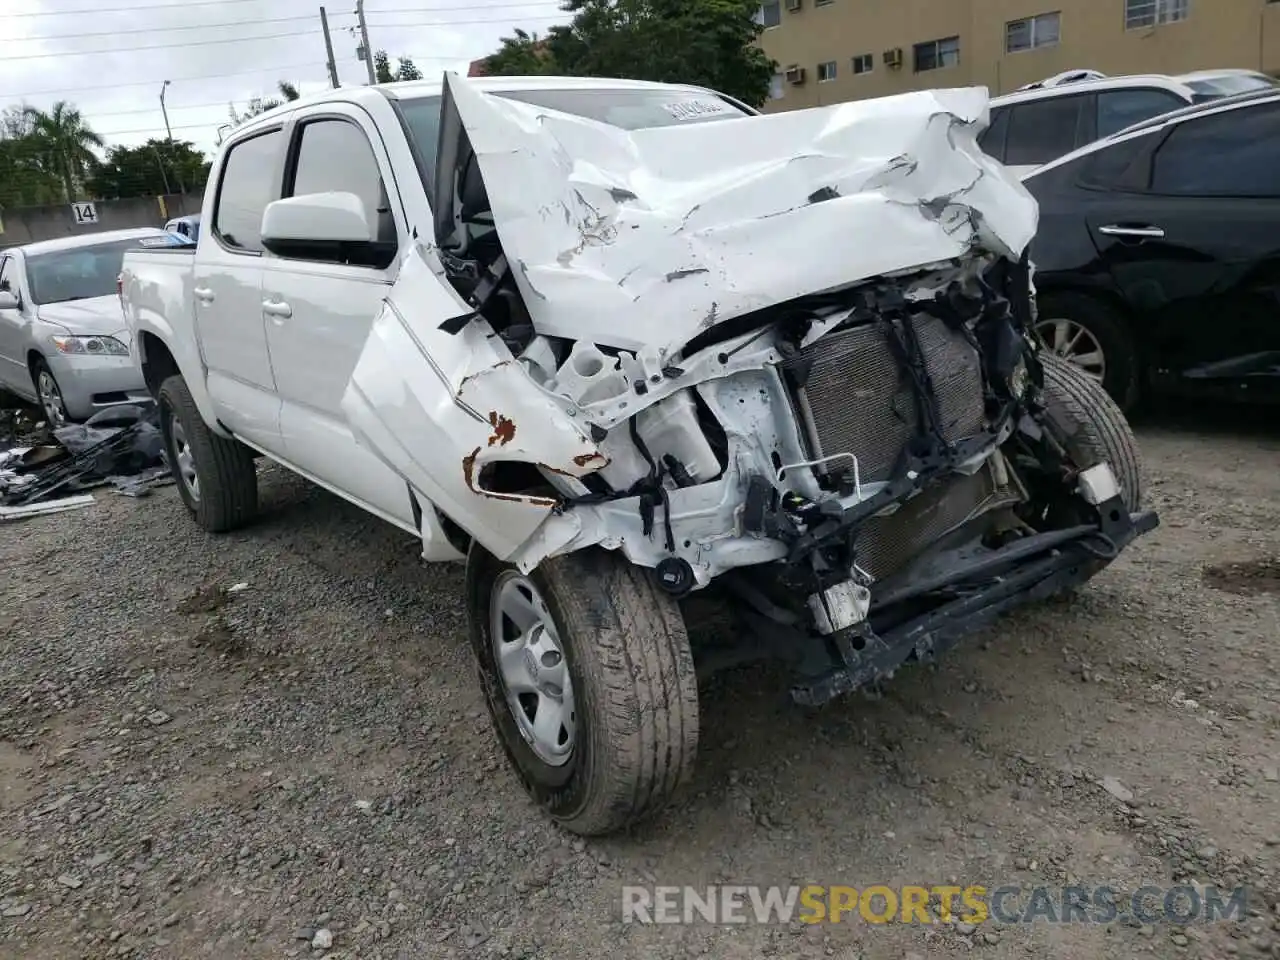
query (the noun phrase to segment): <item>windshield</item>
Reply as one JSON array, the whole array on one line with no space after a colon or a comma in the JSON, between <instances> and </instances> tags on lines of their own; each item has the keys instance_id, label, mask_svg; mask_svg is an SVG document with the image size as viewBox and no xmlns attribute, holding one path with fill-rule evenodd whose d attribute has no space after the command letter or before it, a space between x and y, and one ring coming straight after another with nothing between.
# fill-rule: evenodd
<instances>
[{"instance_id":1,"label":"windshield","mask_svg":"<svg viewBox=\"0 0 1280 960\"><path fill-rule=\"evenodd\" d=\"M628 89L563 89L495 91L495 95L599 121L627 130L690 124L738 118L752 115L720 96L710 92L656 88ZM438 143L441 96L397 100L410 136L424 159L427 178L433 177Z\"/></svg>"},{"instance_id":2,"label":"windshield","mask_svg":"<svg viewBox=\"0 0 1280 960\"><path fill-rule=\"evenodd\" d=\"M1280 85L1276 80L1262 75L1246 74L1230 74L1218 77L1199 79L1188 81L1187 85L1193 92L1193 102L1199 103L1237 94L1274 87Z\"/></svg>"},{"instance_id":3,"label":"windshield","mask_svg":"<svg viewBox=\"0 0 1280 960\"><path fill-rule=\"evenodd\" d=\"M26 259L26 272L32 300L37 305L115 295L117 291L116 281L121 269L124 252L143 245L144 239L152 242L150 237L136 237L95 245L31 255Z\"/></svg>"}]
</instances>

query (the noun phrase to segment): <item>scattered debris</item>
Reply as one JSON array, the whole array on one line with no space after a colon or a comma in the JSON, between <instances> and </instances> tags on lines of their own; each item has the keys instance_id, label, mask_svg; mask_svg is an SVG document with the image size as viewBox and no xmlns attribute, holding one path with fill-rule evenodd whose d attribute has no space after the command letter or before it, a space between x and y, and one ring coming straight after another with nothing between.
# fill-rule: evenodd
<instances>
[{"instance_id":1,"label":"scattered debris","mask_svg":"<svg viewBox=\"0 0 1280 960\"><path fill-rule=\"evenodd\" d=\"M315 931L311 941L311 945L313 949L322 950L328 950L333 946L334 938L332 932L324 928Z\"/></svg>"},{"instance_id":2,"label":"scattered debris","mask_svg":"<svg viewBox=\"0 0 1280 960\"><path fill-rule=\"evenodd\" d=\"M101 411L82 424L72 424L34 436L35 444L21 448L6 444L0 454L0 508L10 511L3 519L14 519L83 506L94 501L67 496L110 483L119 490L133 496L161 481L162 474L168 474L156 407L149 405L122 405ZM54 509L17 513L12 510L37 505Z\"/></svg>"},{"instance_id":3,"label":"scattered debris","mask_svg":"<svg viewBox=\"0 0 1280 960\"><path fill-rule=\"evenodd\" d=\"M169 723L172 719L169 714L161 710L156 710L146 717L147 722L153 726L159 726Z\"/></svg>"},{"instance_id":4,"label":"scattered debris","mask_svg":"<svg viewBox=\"0 0 1280 960\"><path fill-rule=\"evenodd\" d=\"M248 589L249 585L247 582L240 582L229 587L226 591L229 594L233 594Z\"/></svg>"},{"instance_id":5,"label":"scattered debris","mask_svg":"<svg viewBox=\"0 0 1280 960\"><path fill-rule=\"evenodd\" d=\"M79 889L84 883L78 878L68 874L62 874L57 877L57 882L63 886L72 889Z\"/></svg>"},{"instance_id":6,"label":"scattered debris","mask_svg":"<svg viewBox=\"0 0 1280 960\"><path fill-rule=\"evenodd\" d=\"M42 503L35 503L18 506L0 506L0 521L9 521L79 509L90 505L95 502L93 495L83 494Z\"/></svg>"},{"instance_id":7,"label":"scattered debris","mask_svg":"<svg viewBox=\"0 0 1280 960\"><path fill-rule=\"evenodd\" d=\"M1131 803L1134 799L1134 794L1116 778L1112 776L1106 776L1099 782L1103 789L1112 796L1123 803Z\"/></svg>"}]
</instances>

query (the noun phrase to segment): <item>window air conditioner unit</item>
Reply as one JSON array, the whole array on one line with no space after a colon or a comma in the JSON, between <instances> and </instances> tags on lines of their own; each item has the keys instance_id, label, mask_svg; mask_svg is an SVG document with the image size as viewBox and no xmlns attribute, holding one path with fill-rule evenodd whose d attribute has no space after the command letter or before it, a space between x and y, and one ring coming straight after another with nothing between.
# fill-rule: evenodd
<instances>
[{"instance_id":1,"label":"window air conditioner unit","mask_svg":"<svg viewBox=\"0 0 1280 960\"><path fill-rule=\"evenodd\" d=\"M903 58L903 52L901 48L892 48L894 49L885 50L882 55L882 59L885 66L893 68L897 68L902 66Z\"/></svg>"},{"instance_id":2,"label":"window air conditioner unit","mask_svg":"<svg viewBox=\"0 0 1280 960\"><path fill-rule=\"evenodd\" d=\"M786 7L788 11L794 12L801 11L803 0L786 0Z\"/></svg>"},{"instance_id":3,"label":"window air conditioner unit","mask_svg":"<svg viewBox=\"0 0 1280 960\"><path fill-rule=\"evenodd\" d=\"M788 83L795 85L803 84L805 81L806 72L804 67L796 65L792 65L787 68L785 72L785 78Z\"/></svg>"}]
</instances>

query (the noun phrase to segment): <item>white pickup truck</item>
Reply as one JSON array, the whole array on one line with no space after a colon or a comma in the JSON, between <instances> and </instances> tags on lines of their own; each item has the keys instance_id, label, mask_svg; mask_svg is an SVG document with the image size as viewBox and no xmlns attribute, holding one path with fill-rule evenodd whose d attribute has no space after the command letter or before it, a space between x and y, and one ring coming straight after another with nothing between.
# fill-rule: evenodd
<instances>
[{"instance_id":1,"label":"white pickup truck","mask_svg":"<svg viewBox=\"0 0 1280 960\"><path fill-rule=\"evenodd\" d=\"M1142 507L1138 456L1126 422L1095 380L1046 352L1031 333L1035 299L1026 249L1036 229L1037 207L1018 181L975 144L988 119L985 90L941 90L761 117L730 98L696 87L594 79L502 78L473 81L448 75L441 81L340 89L284 105L236 129L213 164L196 248L127 252L120 287L136 360L157 400L180 495L204 529L221 532L250 522L256 509L255 455L263 454L420 538L425 561L467 561L465 597L483 690L499 739L525 787L558 823L583 835L614 831L657 809L689 775L698 739L698 672L741 656L774 655L792 664L796 701L816 705L934 655L1009 608L1083 583L1158 519ZM693 593L731 598L743 639L715 647L686 629L682 613Z\"/></svg>"}]
</instances>

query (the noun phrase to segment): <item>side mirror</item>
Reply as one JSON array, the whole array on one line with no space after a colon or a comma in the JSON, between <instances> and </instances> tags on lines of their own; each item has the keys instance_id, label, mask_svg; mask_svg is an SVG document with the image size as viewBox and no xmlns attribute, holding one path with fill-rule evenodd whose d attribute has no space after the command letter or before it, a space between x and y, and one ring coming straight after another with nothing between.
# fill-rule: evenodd
<instances>
[{"instance_id":1,"label":"side mirror","mask_svg":"<svg viewBox=\"0 0 1280 960\"><path fill-rule=\"evenodd\" d=\"M269 203L264 211L260 231L264 248L278 256L287 258L356 264L384 268L393 261L397 250L397 244L378 241L372 232L364 203L355 193L333 191L286 198Z\"/></svg>"},{"instance_id":2,"label":"side mirror","mask_svg":"<svg viewBox=\"0 0 1280 960\"><path fill-rule=\"evenodd\" d=\"M0 310L7 310L18 309L20 305L17 295L9 289L0 290Z\"/></svg>"}]
</instances>

